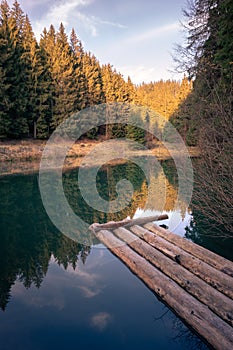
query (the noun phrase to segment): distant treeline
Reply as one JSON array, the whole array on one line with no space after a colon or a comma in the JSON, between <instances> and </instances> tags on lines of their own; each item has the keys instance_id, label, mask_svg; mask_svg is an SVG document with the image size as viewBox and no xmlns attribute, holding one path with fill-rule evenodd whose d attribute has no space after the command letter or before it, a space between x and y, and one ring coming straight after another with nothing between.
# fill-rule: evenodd
<instances>
[{"instance_id":1,"label":"distant treeline","mask_svg":"<svg viewBox=\"0 0 233 350\"><path fill-rule=\"evenodd\" d=\"M127 102L147 106L153 109L159 114L168 118L174 111L191 90L191 84L185 77L182 82L174 81L163 81L135 86L129 76L127 80L109 64L102 65L93 54L84 50L83 45L73 28L69 38L62 23L57 32L52 24L49 29L45 28L38 43L35 37L29 18L25 14L16 0L11 9L5 0L1 2L0 13L0 138L21 138L31 136L38 138L48 138L54 129L66 118L76 112L93 105L112 102ZM93 132L88 136L95 137L103 129Z\"/></svg>"}]
</instances>

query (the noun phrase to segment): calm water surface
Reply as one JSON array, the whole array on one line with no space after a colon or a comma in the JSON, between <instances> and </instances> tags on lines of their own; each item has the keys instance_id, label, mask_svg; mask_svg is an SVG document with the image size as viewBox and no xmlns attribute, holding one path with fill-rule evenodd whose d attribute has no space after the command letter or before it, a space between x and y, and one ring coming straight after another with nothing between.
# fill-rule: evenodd
<instances>
[{"instance_id":1,"label":"calm water surface","mask_svg":"<svg viewBox=\"0 0 233 350\"><path fill-rule=\"evenodd\" d=\"M43 208L38 187L38 174L32 175L5 176L0 178L0 218L1 222L0 245L0 350L16 350L66 349L70 347L77 349L172 349L206 349L204 343L198 338L134 275L114 256L98 242L90 239L88 246L80 244L78 238L76 242L63 235L54 227ZM102 197L109 201L116 197L116 184L121 177L128 179L134 186L134 193L130 204L118 214L107 214L93 210L81 198L77 184L78 169L64 173L64 186L67 198L74 211L89 223L121 219L162 212L175 213L173 222L166 221L170 228L183 235L191 217L186 202L181 200L174 211L177 194L177 176L171 161L162 162L162 167L152 166L150 181L154 181L156 192L150 202L146 202L148 184L142 171L132 162L115 166L107 166L100 169L97 178L97 187ZM214 243L195 235L196 239L208 246ZM223 255L230 255L224 244L220 249Z\"/></svg>"}]
</instances>

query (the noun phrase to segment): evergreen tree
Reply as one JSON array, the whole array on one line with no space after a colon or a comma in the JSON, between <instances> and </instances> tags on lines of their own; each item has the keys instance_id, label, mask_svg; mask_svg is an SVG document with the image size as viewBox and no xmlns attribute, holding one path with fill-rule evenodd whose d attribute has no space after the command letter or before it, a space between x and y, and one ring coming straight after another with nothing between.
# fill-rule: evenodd
<instances>
[{"instance_id":1,"label":"evergreen tree","mask_svg":"<svg viewBox=\"0 0 233 350\"><path fill-rule=\"evenodd\" d=\"M15 1L11 11L6 1L1 2L1 36L5 39L1 42L4 43L2 49L7 55L7 59L2 66L2 70L4 71L5 80L4 85L6 84L7 90L7 94L8 106L7 110L8 118L8 125L5 131L8 137L13 137L18 138L22 136L27 135L29 131L26 114L26 105L27 103L25 90L26 90L24 75L24 68L21 57L23 52L22 41L22 28L25 17L17 1Z\"/></svg>"},{"instance_id":2,"label":"evergreen tree","mask_svg":"<svg viewBox=\"0 0 233 350\"><path fill-rule=\"evenodd\" d=\"M35 117L34 126L37 138L41 138L44 139L49 137L50 131L50 127L52 115L51 110L51 99L52 101L51 92L53 84L47 60L45 59L44 52L39 46L34 47L35 51L33 51L33 57L35 57L35 67L37 67L37 75L35 75L36 80L35 83L35 88L37 93L36 96L36 106L37 114L34 114Z\"/></svg>"},{"instance_id":3,"label":"evergreen tree","mask_svg":"<svg viewBox=\"0 0 233 350\"><path fill-rule=\"evenodd\" d=\"M54 128L58 126L65 119L70 116L75 109L76 92L75 79L74 72L75 74L75 66L74 61L72 58L71 49L68 42L68 38L65 32L65 29L62 23L61 24L59 30L56 34L55 50L54 55L54 60L52 70L53 78L55 82L55 104L52 119L52 125Z\"/></svg>"},{"instance_id":4,"label":"evergreen tree","mask_svg":"<svg viewBox=\"0 0 233 350\"><path fill-rule=\"evenodd\" d=\"M83 59L83 65L85 77L86 77L88 94L88 101L87 99L88 106L91 106L99 104L105 102L105 99L103 91L103 84L102 79L101 68L99 63L95 56L89 52L90 53L85 53Z\"/></svg>"},{"instance_id":5,"label":"evergreen tree","mask_svg":"<svg viewBox=\"0 0 233 350\"><path fill-rule=\"evenodd\" d=\"M4 138L9 134L9 130L11 122L9 115L9 104L8 91L9 85L7 84L6 69L7 61L9 57L8 46L7 40L5 38L4 27L5 21L4 17L1 17L0 30L0 138Z\"/></svg>"},{"instance_id":6,"label":"evergreen tree","mask_svg":"<svg viewBox=\"0 0 233 350\"><path fill-rule=\"evenodd\" d=\"M54 52L55 44L55 29L53 25L50 25L49 32L45 27L40 39L39 47L41 56L42 64L45 70L45 80L46 84L45 91L46 91L45 98L42 102L42 106L44 106L46 115L45 119L48 126L48 130L52 129L51 125L55 103L55 83L53 75ZM46 129L46 127L44 119L38 119L39 127L42 131L42 135Z\"/></svg>"},{"instance_id":7,"label":"evergreen tree","mask_svg":"<svg viewBox=\"0 0 233 350\"><path fill-rule=\"evenodd\" d=\"M81 42L78 38L74 29L74 27L71 32L70 40L70 44L74 62L74 76L75 82L76 96L74 108L74 111L78 111L84 108L88 105L88 86L87 81L84 70L84 50Z\"/></svg>"},{"instance_id":8,"label":"evergreen tree","mask_svg":"<svg viewBox=\"0 0 233 350\"><path fill-rule=\"evenodd\" d=\"M71 48L68 42L68 38L65 32L65 28L61 22L59 30L56 34L54 27L51 24L49 31L45 29L40 41L40 47L45 61L48 67L48 70L51 77L51 83L49 89L49 98L51 118L51 128L54 129L75 111L77 99L75 73L75 63Z\"/></svg>"},{"instance_id":9,"label":"evergreen tree","mask_svg":"<svg viewBox=\"0 0 233 350\"><path fill-rule=\"evenodd\" d=\"M69 42L62 23L58 31L51 25L48 31L44 29L39 45L35 38L29 18L23 13L17 0L10 9L6 1L1 1L0 42L0 86L1 90L0 95L1 99L0 106L0 135L14 138L34 135L34 137L46 138L62 121L73 113L89 106L94 106L101 103L130 102L144 105L169 118L178 105L188 92L189 85L172 81L144 84L136 88L128 76L128 81L109 64L102 67L94 55L85 51L73 28ZM102 126L87 133L91 137L97 137L98 133L105 133L107 137L124 137L127 133L126 124L116 125L110 125L106 128ZM123 111L125 116L128 112L127 108ZM220 26L224 28L224 20ZM87 125L91 120L86 120Z\"/></svg>"},{"instance_id":10,"label":"evergreen tree","mask_svg":"<svg viewBox=\"0 0 233 350\"><path fill-rule=\"evenodd\" d=\"M105 102L105 99L103 91L103 84L102 79L101 68L99 63L95 56L90 53L85 52L83 58L83 68L85 76L86 86L85 100L87 104L87 107L97 105ZM86 136L90 138L97 138L99 132L100 132L101 128L95 127L88 131ZM88 118L82 121L88 128L89 122ZM99 120L94 120L91 121L98 124Z\"/></svg>"},{"instance_id":11,"label":"evergreen tree","mask_svg":"<svg viewBox=\"0 0 233 350\"><path fill-rule=\"evenodd\" d=\"M142 84L137 87L137 93L136 98L139 103L153 110L162 116L161 120L165 119L169 119L192 90L192 84L185 76L181 83L178 81L173 81L169 80L165 81L161 80L158 82L152 82L148 84Z\"/></svg>"},{"instance_id":12,"label":"evergreen tree","mask_svg":"<svg viewBox=\"0 0 233 350\"><path fill-rule=\"evenodd\" d=\"M103 89L105 97L107 103L121 102L123 103L125 102L130 103L132 100L130 94L129 83L127 84L124 79L122 75L115 70L110 64L102 65L102 71ZM121 118L119 115L119 124L112 125L108 124L106 126L106 138L116 137L120 138L126 136L126 124L121 122ZM125 117L127 114L127 106L125 109L121 111L121 116L123 112Z\"/></svg>"},{"instance_id":13,"label":"evergreen tree","mask_svg":"<svg viewBox=\"0 0 233 350\"><path fill-rule=\"evenodd\" d=\"M140 115L131 113L129 120L129 124L126 127L126 137L139 143L144 145L145 143L146 145L146 136L147 134L145 130L145 123Z\"/></svg>"},{"instance_id":14,"label":"evergreen tree","mask_svg":"<svg viewBox=\"0 0 233 350\"><path fill-rule=\"evenodd\" d=\"M116 102L116 92L114 88L113 74L113 70L111 65L109 64L102 66L102 73L103 89L105 97L106 102L108 103L112 102Z\"/></svg>"},{"instance_id":15,"label":"evergreen tree","mask_svg":"<svg viewBox=\"0 0 233 350\"><path fill-rule=\"evenodd\" d=\"M216 40L218 45L218 50L215 55L214 59L215 63L220 64L222 68L224 68L225 72L229 72L232 71L233 59L233 43L232 39L233 35L233 4L231 0L226 0L219 3L219 14L217 22L218 24L218 31L216 36Z\"/></svg>"},{"instance_id":16,"label":"evergreen tree","mask_svg":"<svg viewBox=\"0 0 233 350\"><path fill-rule=\"evenodd\" d=\"M186 12L189 25L187 36L188 45L183 49L185 59L183 65L195 79L190 100L190 126L188 132L192 131L193 124L202 157L195 165L196 184L193 196L193 204L197 214L206 218L207 225L216 224L232 231L232 222L229 218L232 205L231 185L233 180L232 173L232 135L233 131L232 114L232 61L233 57L232 50L232 41L231 37L233 32L232 11L232 1L226 0L197 0Z\"/></svg>"},{"instance_id":17,"label":"evergreen tree","mask_svg":"<svg viewBox=\"0 0 233 350\"><path fill-rule=\"evenodd\" d=\"M130 76L128 76L126 86L127 86L128 100L129 103L138 104L139 104L139 100L137 94L136 88L134 84L132 82Z\"/></svg>"},{"instance_id":18,"label":"evergreen tree","mask_svg":"<svg viewBox=\"0 0 233 350\"><path fill-rule=\"evenodd\" d=\"M46 109L48 108L46 104L47 98L48 85L46 68L43 65L40 49L34 36L30 22L27 15L22 29L23 35L23 45L24 51L22 55L22 62L24 63L25 81L27 85L27 108L26 110L28 123L30 132L36 138L38 135L41 138L48 137L48 126L46 120Z\"/></svg>"},{"instance_id":19,"label":"evergreen tree","mask_svg":"<svg viewBox=\"0 0 233 350\"><path fill-rule=\"evenodd\" d=\"M129 85L131 81L128 80L128 85L125 81L122 75L115 70L110 64L109 64L102 66L102 71L103 89L106 101L106 102L110 103L111 102L131 102L131 99L129 89ZM131 92L132 90L132 85L131 87Z\"/></svg>"}]
</instances>

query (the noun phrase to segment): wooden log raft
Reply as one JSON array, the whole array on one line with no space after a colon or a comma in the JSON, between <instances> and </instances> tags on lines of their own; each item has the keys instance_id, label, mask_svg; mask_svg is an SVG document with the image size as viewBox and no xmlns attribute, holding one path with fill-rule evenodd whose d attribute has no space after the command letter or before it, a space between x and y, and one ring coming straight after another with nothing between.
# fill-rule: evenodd
<instances>
[{"instance_id":1,"label":"wooden log raft","mask_svg":"<svg viewBox=\"0 0 233 350\"><path fill-rule=\"evenodd\" d=\"M126 219L121 221L115 222L116 221L111 221L107 223L103 224L95 223L90 226L90 229L95 232L97 232L104 229L111 229L111 230L115 229L119 227L129 227L135 225L141 225L145 224L149 222L161 220L168 219L168 215L166 214L161 214L163 215L159 215L153 216L140 218L134 219Z\"/></svg>"},{"instance_id":2,"label":"wooden log raft","mask_svg":"<svg viewBox=\"0 0 233 350\"><path fill-rule=\"evenodd\" d=\"M167 218L164 216L147 218L103 224L95 224L90 227L98 239L123 262L169 307L208 344L215 349L222 350L233 349L233 263L222 257L186 239L176 235L160 227L151 221Z\"/></svg>"}]
</instances>

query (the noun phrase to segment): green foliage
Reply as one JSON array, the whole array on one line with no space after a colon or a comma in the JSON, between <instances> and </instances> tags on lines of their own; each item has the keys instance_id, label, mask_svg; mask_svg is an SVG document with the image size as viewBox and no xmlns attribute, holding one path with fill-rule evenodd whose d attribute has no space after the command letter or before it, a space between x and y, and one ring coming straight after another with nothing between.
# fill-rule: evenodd
<instances>
[{"instance_id":1,"label":"green foliage","mask_svg":"<svg viewBox=\"0 0 233 350\"><path fill-rule=\"evenodd\" d=\"M185 77L182 82L169 81L147 84L135 87L129 76L127 80L109 64L101 66L99 62L92 53L84 51L82 44L73 28L69 40L62 22L57 32L53 25L43 31L39 44L36 40L28 16L24 14L17 0L10 9L6 1L2 1L0 13L0 51L1 55L0 62L1 91L0 114L0 137L17 138L28 136L33 136L37 138L48 138L53 130L69 116L87 107L104 103L125 102L146 106L168 119L181 102L191 90L192 85ZM91 129L85 136L92 138L105 134L106 138L121 137L128 135L143 143L150 137L142 130L126 126L126 122ZM83 121L86 125L91 124L92 119ZM158 128L160 123L156 121Z\"/></svg>"},{"instance_id":2,"label":"green foliage","mask_svg":"<svg viewBox=\"0 0 233 350\"><path fill-rule=\"evenodd\" d=\"M50 260L53 255L57 262L65 268L69 265L75 268L80 257L83 263L90 250L90 246L84 246L66 237L55 229L48 217L43 206L38 188L37 176L29 176L20 176L3 178L0 187L0 195L1 199L0 208L1 215L0 248L0 263L1 267L0 276L0 309L4 310L10 298L10 289L18 278L27 289L34 284L39 289L47 272Z\"/></svg>"},{"instance_id":3,"label":"green foliage","mask_svg":"<svg viewBox=\"0 0 233 350\"><path fill-rule=\"evenodd\" d=\"M144 145L146 142L146 137L145 124L141 116L137 114L133 114L133 112L130 116L129 122L126 129L126 134L127 138L131 139Z\"/></svg>"},{"instance_id":4,"label":"green foliage","mask_svg":"<svg viewBox=\"0 0 233 350\"><path fill-rule=\"evenodd\" d=\"M1 46L0 50L3 55L1 59L1 71L4 76L4 85L6 84L5 92L4 94L2 110L7 114L7 119L6 124L1 127L7 135L5 136L11 136L17 138L28 133L28 129L27 122L25 113L26 109L26 96L24 86L24 82L23 65L21 61L22 49L21 34L24 17L17 2L14 3L12 10L10 10L6 1L2 1L0 9L0 20L1 42Z\"/></svg>"},{"instance_id":5,"label":"green foliage","mask_svg":"<svg viewBox=\"0 0 233 350\"><path fill-rule=\"evenodd\" d=\"M7 82L5 69L3 68L8 57L8 55L5 48L6 48L4 40L2 37L2 28L0 28L0 138L2 138L6 137L9 132L10 124L10 119L8 114L9 106L9 99L7 95L7 91L9 86L5 83Z\"/></svg>"},{"instance_id":6,"label":"green foliage","mask_svg":"<svg viewBox=\"0 0 233 350\"><path fill-rule=\"evenodd\" d=\"M215 63L222 67L225 74L229 74L229 71L232 71L233 61L233 39L232 41L233 33L233 4L231 0L225 0L220 3L219 8L220 9L217 24L218 22L218 28L217 39L218 49L215 55L214 59Z\"/></svg>"}]
</instances>

